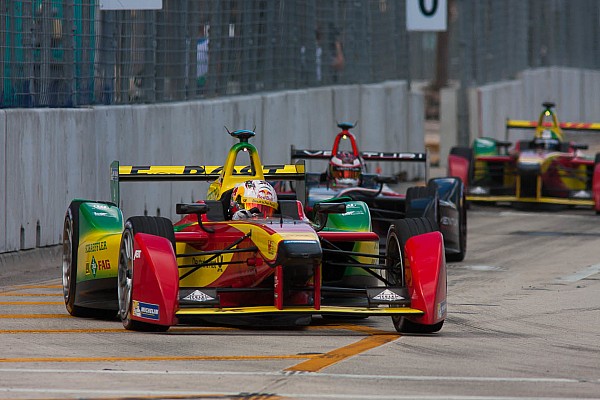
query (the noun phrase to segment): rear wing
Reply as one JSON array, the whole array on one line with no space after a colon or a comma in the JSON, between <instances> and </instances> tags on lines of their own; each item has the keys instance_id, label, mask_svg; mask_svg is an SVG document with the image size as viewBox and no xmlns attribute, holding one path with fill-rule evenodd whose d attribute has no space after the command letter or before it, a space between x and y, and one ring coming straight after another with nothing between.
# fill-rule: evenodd
<instances>
[{"instance_id":1,"label":"rear wing","mask_svg":"<svg viewBox=\"0 0 600 400\"><path fill-rule=\"evenodd\" d=\"M578 131L600 131L600 123L569 122L563 122L557 125L563 130ZM535 129L538 125L538 121L517 120L513 120L507 119L506 126L507 131L510 129ZM551 127L554 125L550 122L544 124L544 126Z\"/></svg>"},{"instance_id":2,"label":"rear wing","mask_svg":"<svg viewBox=\"0 0 600 400\"><path fill-rule=\"evenodd\" d=\"M114 203L118 205L120 198L120 181L167 181L174 182L181 181L213 181L219 178L222 170L223 166L192 165L178 166L139 165L135 166L127 165L120 165L118 161L113 161L110 166L111 174L111 198ZM262 165L263 173L266 180L280 181L284 180L291 181L298 181L298 187L303 190L299 192L304 194L305 176L305 165L303 161L296 164ZM250 166L234 166L234 176L241 176L246 175L251 179L254 175ZM306 199L298 199L302 201Z\"/></svg>"},{"instance_id":3,"label":"rear wing","mask_svg":"<svg viewBox=\"0 0 600 400\"><path fill-rule=\"evenodd\" d=\"M366 161L400 161L404 162L408 161L421 162L427 162L427 154L418 152L374 152L364 151L360 153L361 158ZM291 148L291 159L318 159L329 160L332 156L331 150L319 150L297 149L293 146Z\"/></svg>"},{"instance_id":4,"label":"rear wing","mask_svg":"<svg viewBox=\"0 0 600 400\"><path fill-rule=\"evenodd\" d=\"M363 161L385 161L408 162L422 162L425 166L425 179L429 180L429 165L427 152L379 152L363 151L359 153ZM332 156L332 150L319 150L297 149L292 145L291 148L291 160L298 159L313 159L330 160Z\"/></svg>"}]
</instances>

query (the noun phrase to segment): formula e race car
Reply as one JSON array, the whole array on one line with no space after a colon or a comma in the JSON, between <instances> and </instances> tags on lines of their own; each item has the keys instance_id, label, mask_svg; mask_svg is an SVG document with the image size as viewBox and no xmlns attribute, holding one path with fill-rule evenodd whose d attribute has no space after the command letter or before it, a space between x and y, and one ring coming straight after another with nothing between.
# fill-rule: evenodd
<instances>
[{"instance_id":1,"label":"formula e race car","mask_svg":"<svg viewBox=\"0 0 600 400\"><path fill-rule=\"evenodd\" d=\"M256 134L252 131L240 130L229 133L240 141L232 146L223 166L124 166L115 161L111 165L111 201L73 200L67 210L64 223L63 260L63 290L67 310L72 316L93 317L119 316L127 330L164 331L175 324L200 322L245 324L260 321L260 325L307 324L314 315L347 317L390 316L397 331L431 333L440 331L446 316L446 268L442 235L434 229L433 222L424 217L403 219L392 224L386 237L386 253L379 254L379 236L372 231L369 211L365 202L349 200L314 205L315 221L306 218L301 200L279 199L266 180L291 180L301 187L305 181L304 164L263 166L256 149L248 140ZM119 208L120 182L135 181L189 180L212 181L205 200L175 205L182 219L174 223L165 217L133 216L125 221ZM235 165L240 151L249 156L250 165Z\"/></svg>"},{"instance_id":2,"label":"formula e race car","mask_svg":"<svg viewBox=\"0 0 600 400\"><path fill-rule=\"evenodd\" d=\"M409 152L385 152L359 151L356 138L349 130L355 127L353 123L343 122L336 125L342 130L336 135L332 150L317 150L297 149L291 145L291 160L315 159L328 160L329 164L325 172L307 173L306 188L307 192L306 213L310 215L315 204L342 198L346 198L367 203L370 211L374 230L382 239L381 246L384 247L386 234L391 224L399 219L427 216L443 234L447 261L462 261L466 255L467 235L467 219L463 186L459 178L452 177L428 179L426 186L409 186L404 194L389 187L397 182L397 178L369 172L367 162L401 162L422 163L427 171L427 153Z\"/></svg>"},{"instance_id":3,"label":"formula e race car","mask_svg":"<svg viewBox=\"0 0 600 400\"><path fill-rule=\"evenodd\" d=\"M596 213L600 213L600 154L596 154L595 159L586 156L580 151L589 148L586 144L563 141L563 130L593 130L600 131L600 123L559 123L553 103L545 102L538 121L507 120L507 136L510 129L536 129L532 140L519 140L511 150L512 142L483 137L475 139L473 147L455 147L451 149L448 160L448 172L450 176L460 176L467 188L467 200L483 202L507 202L522 207L528 205L543 205L582 206L594 207Z\"/></svg>"}]
</instances>

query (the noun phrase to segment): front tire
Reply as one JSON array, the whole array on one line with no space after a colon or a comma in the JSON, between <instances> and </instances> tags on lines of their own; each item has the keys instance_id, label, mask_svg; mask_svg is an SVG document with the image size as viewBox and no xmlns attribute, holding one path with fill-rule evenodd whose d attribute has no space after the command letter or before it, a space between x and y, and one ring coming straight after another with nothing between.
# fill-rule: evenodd
<instances>
[{"instance_id":1,"label":"front tire","mask_svg":"<svg viewBox=\"0 0 600 400\"><path fill-rule=\"evenodd\" d=\"M170 240L175 251L175 238L172 224L169 219L160 217L153 217L140 216L128 218L122 235L119 253L118 278L118 292L119 316L125 328L129 330L152 332L163 332L169 329L169 326L153 324L137 321L132 319L133 307L132 297L133 287L133 279L135 270L134 261L134 237L136 233L146 233L158 236L164 237Z\"/></svg>"},{"instance_id":2,"label":"front tire","mask_svg":"<svg viewBox=\"0 0 600 400\"><path fill-rule=\"evenodd\" d=\"M410 218L399 220L390 226L387 239L386 248L386 278L390 284L404 286L406 281L404 259L405 261L405 245L409 238L422 234L437 231L436 224L428 218L424 217L418 218ZM399 316L392 316L392 322L397 332L404 333L434 333L441 330L444 320L432 325L426 325L414 322L406 317L397 315Z\"/></svg>"},{"instance_id":3,"label":"front tire","mask_svg":"<svg viewBox=\"0 0 600 400\"><path fill-rule=\"evenodd\" d=\"M102 309L89 308L76 305L75 303L77 291L77 268L79 241L79 208L83 202L80 201L72 201L66 212L63 228L62 259L62 276L63 296L67 312L74 317L93 318L101 318L106 319L115 317L114 311Z\"/></svg>"},{"instance_id":4,"label":"front tire","mask_svg":"<svg viewBox=\"0 0 600 400\"><path fill-rule=\"evenodd\" d=\"M66 308L70 315L78 316L77 308L74 304L75 300L76 288L77 260L77 249L79 245L78 229L78 212L79 204L71 203L66 212L63 228L62 259L62 277L63 295Z\"/></svg>"}]
</instances>

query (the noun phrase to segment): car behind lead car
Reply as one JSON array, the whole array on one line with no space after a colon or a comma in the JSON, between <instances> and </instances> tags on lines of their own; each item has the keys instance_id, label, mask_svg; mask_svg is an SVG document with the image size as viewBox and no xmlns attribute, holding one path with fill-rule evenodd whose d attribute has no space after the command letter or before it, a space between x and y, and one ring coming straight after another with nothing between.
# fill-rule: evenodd
<instances>
[{"instance_id":1,"label":"car behind lead car","mask_svg":"<svg viewBox=\"0 0 600 400\"><path fill-rule=\"evenodd\" d=\"M307 172L306 189L308 194L305 204L307 213L311 213L314 204L325 200L346 197L367 203L371 214L374 229L381 237L381 245L385 247L385 239L391 224L402 218L428 217L436 223L435 227L443 233L446 261L459 262L464 260L467 247L467 216L465 202L464 185L458 177L446 177L427 179L428 172L427 154L416 152L398 152L360 151L354 134L350 131L356 125L346 122L336 124L342 130L336 134L331 150L320 150L298 149L291 145L291 160L327 160L329 165L325 172ZM411 186L403 194L389 187L388 184L397 183L395 178L383 176L378 172L369 172L368 163L381 163L384 162L405 162L425 165L426 186Z\"/></svg>"},{"instance_id":2,"label":"car behind lead car","mask_svg":"<svg viewBox=\"0 0 600 400\"><path fill-rule=\"evenodd\" d=\"M379 236L373 232L368 207L363 201L334 202L315 205L315 221L307 220L301 200L278 200L274 215L235 220L230 217L231 192L249 182L271 180L295 180L300 187L305 183L304 164L292 165L262 166L256 148L248 142L255 132L239 130L229 134L240 140L231 149L223 166L124 166L114 162L111 166L111 202L77 199L70 204L65 217L63 245L63 290L67 311L75 317L104 317L118 314L126 329L144 331L165 331L172 325L202 321L237 323L259 320L263 323L306 323L314 315L390 316L397 331L430 333L440 331L446 316L446 271L443 239L430 219L422 217L399 220L388 229L386 254L379 254ZM119 207L119 183L133 180L212 180L206 199L195 203L175 205L182 218L174 224L166 217L132 216L125 221ZM248 153L250 166L235 165L240 152Z\"/></svg>"},{"instance_id":3,"label":"car behind lead car","mask_svg":"<svg viewBox=\"0 0 600 400\"><path fill-rule=\"evenodd\" d=\"M547 204L569 206L588 206L600 214L600 152L594 158L588 157L580 151L587 149L587 144L563 141L563 130L583 131L587 130L600 131L600 124L575 122L559 123L552 103L543 103L544 108L537 122L533 121L507 120L507 135L509 129L535 129L534 137L530 140L519 140L511 150L512 143L491 138L476 138L472 147L455 147L451 149L448 161L448 173L452 176L459 176L466 185L467 201L492 202L509 202L518 206L526 205Z\"/></svg>"}]
</instances>

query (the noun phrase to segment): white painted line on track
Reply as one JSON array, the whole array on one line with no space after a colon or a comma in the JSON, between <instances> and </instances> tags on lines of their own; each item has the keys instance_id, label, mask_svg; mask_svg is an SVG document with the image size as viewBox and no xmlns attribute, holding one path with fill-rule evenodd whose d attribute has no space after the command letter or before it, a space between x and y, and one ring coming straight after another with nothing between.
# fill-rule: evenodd
<instances>
[{"instance_id":1,"label":"white painted line on track","mask_svg":"<svg viewBox=\"0 0 600 400\"><path fill-rule=\"evenodd\" d=\"M563 282L573 283L586 278L600 272L600 264L596 264L588 267L574 274L558 278L556 280Z\"/></svg>"},{"instance_id":2,"label":"white painted line on track","mask_svg":"<svg viewBox=\"0 0 600 400\"><path fill-rule=\"evenodd\" d=\"M53 373L57 374L70 373L97 374L118 374L122 375L126 374L137 375L207 375L270 376L291 376L298 375L305 376L371 380L375 379L386 380L417 381L461 381L484 382L512 382L535 383L579 383L583 381L579 378L554 378L534 377L530 378L522 377L479 377L457 376L444 376L374 375L338 374L313 372L265 371L254 371L250 372L240 371L235 371L167 370L163 371L155 370L99 370L91 369L87 370L79 369L38 369L16 368L1 368L0 373L4 372L27 373Z\"/></svg>"}]
</instances>

